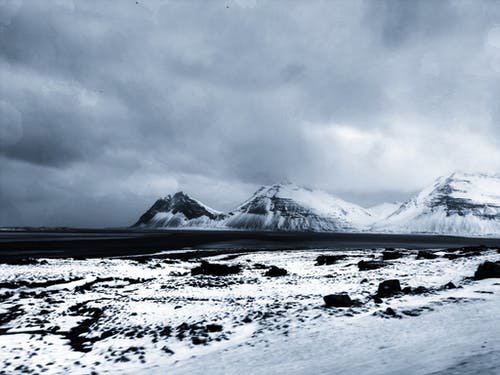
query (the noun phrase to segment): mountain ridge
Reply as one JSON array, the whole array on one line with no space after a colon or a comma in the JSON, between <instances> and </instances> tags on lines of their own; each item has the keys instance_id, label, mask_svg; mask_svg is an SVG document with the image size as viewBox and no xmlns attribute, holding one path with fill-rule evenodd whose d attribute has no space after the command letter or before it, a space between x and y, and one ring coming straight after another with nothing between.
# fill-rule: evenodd
<instances>
[{"instance_id":1,"label":"mountain ridge","mask_svg":"<svg viewBox=\"0 0 500 375\"><path fill-rule=\"evenodd\" d=\"M386 218L372 227L376 231L406 233L423 233L456 234L487 235L500 233L500 175L494 174L456 172L448 176L440 177L416 195L405 202L394 212Z\"/></svg>"},{"instance_id":2,"label":"mountain ridge","mask_svg":"<svg viewBox=\"0 0 500 375\"><path fill-rule=\"evenodd\" d=\"M398 206L397 203L385 203L371 207L372 211L323 191L301 187L288 182L262 186L248 199L232 210L225 212L215 210L182 192L159 199L141 216L134 226L159 228L195 228L294 231L402 233L416 233L487 236L500 234L500 175L494 174L454 172L450 175L437 178L432 184Z\"/></svg>"}]
</instances>

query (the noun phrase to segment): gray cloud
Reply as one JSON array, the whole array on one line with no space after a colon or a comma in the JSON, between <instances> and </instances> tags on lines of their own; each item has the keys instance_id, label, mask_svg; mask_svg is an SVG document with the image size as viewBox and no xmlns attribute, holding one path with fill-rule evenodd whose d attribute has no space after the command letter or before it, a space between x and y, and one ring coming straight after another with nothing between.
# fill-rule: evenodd
<instances>
[{"instance_id":1,"label":"gray cloud","mask_svg":"<svg viewBox=\"0 0 500 375\"><path fill-rule=\"evenodd\" d=\"M500 6L494 2L364 1L209 1L52 1L44 3L10 0L0 4L0 203L2 210L0 225L127 225L156 198L181 188L219 209L228 209L247 197L258 185L288 178L300 184L319 187L367 205L383 200L400 200L438 176L455 169L496 170L500 162L499 92L500 60Z\"/></svg>"}]
</instances>

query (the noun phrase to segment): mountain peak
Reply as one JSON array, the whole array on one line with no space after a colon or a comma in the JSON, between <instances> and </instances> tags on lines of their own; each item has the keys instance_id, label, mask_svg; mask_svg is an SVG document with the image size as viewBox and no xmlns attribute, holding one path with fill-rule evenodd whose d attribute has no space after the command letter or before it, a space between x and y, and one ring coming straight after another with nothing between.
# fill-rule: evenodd
<instances>
[{"instance_id":1,"label":"mountain peak","mask_svg":"<svg viewBox=\"0 0 500 375\"><path fill-rule=\"evenodd\" d=\"M457 171L447 176L440 177L432 184L404 204L384 221L375 226L380 229L401 232L413 232L470 235L487 235L500 232L500 178L497 174L464 172Z\"/></svg>"},{"instance_id":2,"label":"mountain peak","mask_svg":"<svg viewBox=\"0 0 500 375\"><path fill-rule=\"evenodd\" d=\"M440 177L436 181L442 180L444 182L458 181L461 180L468 181L478 179L499 179L500 175L496 173L488 172L476 172L457 170L448 175Z\"/></svg>"},{"instance_id":3,"label":"mountain peak","mask_svg":"<svg viewBox=\"0 0 500 375\"><path fill-rule=\"evenodd\" d=\"M439 178L412 198L401 205L393 204L378 205L366 210L355 204L347 202L324 191L305 188L286 180L272 185L262 186L246 201L230 212L222 213L212 209L181 191L157 200L148 211L143 214L136 225L163 228L182 227L293 231L358 231L371 230L379 232L404 233L428 233L472 236L498 235L500 231L500 178L499 174L456 171Z\"/></svg>"},{"instance_id":4,"label":"mountain peak","mask_svg":"<svg viewBox=\"0 0 500 375\"><path fill-rule=\"evenodd\" d=\"M148 225L152 222L160 223L165 226L179 226L186 221L205 217L210 220L215 220L221 218L222 214L186 194L182 191L178 191L172 195L167 195L166 197L158 199L139 219L133 226Z\"/></svg>"},{"instance_id":5,"label":"mountain peak","mask_svg":"<svg viewBox=\"0 0 500 375\"><path fill-rule=\"evenodd\" d=\"M230 213L226 225L230 227L245 229L267 230L330 231L338 231L351 230L367 224L371 219L371 214L357 205L342 200L325 192L302 187L289 182L263 186L256 191L253 196Z\"/></svg>"}]
</instances>

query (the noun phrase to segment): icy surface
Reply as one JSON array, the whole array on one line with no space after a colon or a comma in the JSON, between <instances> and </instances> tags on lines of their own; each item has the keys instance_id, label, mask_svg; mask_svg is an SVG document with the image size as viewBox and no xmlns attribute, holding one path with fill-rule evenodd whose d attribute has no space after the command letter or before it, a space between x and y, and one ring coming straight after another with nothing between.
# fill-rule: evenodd
<instances>
[{"instance_id":1,"label":"icy surface","mask_svg":"<svg viewBox=\"0 0 500 375\"><path fill-rule=\"evenodd\" d=\"M478 253L451 260L443 257L447 252L438 252L439 258L417 260L415 251L400 249L401 257L376 270L360 271L357 264L360 260L372 260L381 258L382 249L368 249L337 251L320 250L268 251L217 256L206 259L213 263L242 266L242 273L226 276L191 276L190 270L200 264L198 260L184 261L144 257L133 259L45 260L28 265L0 265L0 373L44 373L179 374L264 374L273 373L288 374L331 373L354 374L428 374L449 369L465 361L475 370L487 371L486 366L500 366L500 328L498 321L500 310L500 279L469 280L478 265L486 260L499 261L498 250L483 249ZM372 299L380 281L397 278L403 287L425 286L429 291L422 294L407 294L386 298L379 305ZM327 308L321 299L326 294L347 292L356 303L352 308ZM315 266L317 255L346 255L333 265ZM281 277L264 277L269 265L285 268L289 275ZM446 290L443 286L451 281L459 288ZM388 306L394 310L395 317L385 313Z\"/></svg>"}]
</instances>

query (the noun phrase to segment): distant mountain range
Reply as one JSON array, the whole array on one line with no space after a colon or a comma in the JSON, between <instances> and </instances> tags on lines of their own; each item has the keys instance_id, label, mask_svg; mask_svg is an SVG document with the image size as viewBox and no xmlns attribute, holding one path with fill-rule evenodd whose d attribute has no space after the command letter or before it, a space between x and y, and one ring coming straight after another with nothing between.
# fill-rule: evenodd
<instances>
[{"instance_id":1,"label":"distant mountain range","mask_svg":"<svg viewBox=\"0 0 500 375\"><path fill-rule=\"evenodd\" d=\"M470 236L500 236L500 176L491 174L465 173L456 172L446 177L441 177L414 197L403 203L385 203L366 209L356 204L348 202L323 191L306 189L290 183L284 183L261 187L246 201L233 210L224 213L213 209L182 192L159 199L140 218L133 226L149 228L186 228L297 231L342 232L370 232L444 234Z\"/></svg>"}]
</instances>

